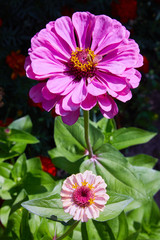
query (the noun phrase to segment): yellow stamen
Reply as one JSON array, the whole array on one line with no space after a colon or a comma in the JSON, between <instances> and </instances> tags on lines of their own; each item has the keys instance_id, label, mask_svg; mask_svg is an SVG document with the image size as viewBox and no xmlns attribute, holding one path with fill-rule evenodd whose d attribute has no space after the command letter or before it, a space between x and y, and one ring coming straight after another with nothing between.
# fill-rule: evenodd
<instances>
[{"instance_id":1,"label":"yellow stamen","mask_svg":"<svg viewBox=\"0 0 160 240\"><path fill-rule=\"evenodd\" d=\"M84 180L82 183L82 186L85 186L89 183Z\"/></svg>"},{"instance_id":2,"label":"yellow stamen","mask_svg":"<svg viewBox=\"0 0 160 240\"><path fill-rule=\"evenodd\" d=\"M88 201L90 204L91 206L93 204L95 199L94 198L90 198Z\"/></svg>"},{"instance_id":3,"label":"yellow stamen","mask_svg":"<svg viewBox=\"0 0 160 240\"><path fill-rule=\"evenodd\" d=\"M74 184L73 184L72 188L76 189L78 186L78 184L76 183Z\"/></svg>"},{"instance_id":4,"label":"yellow stamen","mask_svg":"<svg viewBox=\"0 0 160 240\"><path fill-rule=\"evenodd\" d=\"M94 189L93 184L88 184L88 188L93 189L93 187Z\"/></svg>"}]
</instances>

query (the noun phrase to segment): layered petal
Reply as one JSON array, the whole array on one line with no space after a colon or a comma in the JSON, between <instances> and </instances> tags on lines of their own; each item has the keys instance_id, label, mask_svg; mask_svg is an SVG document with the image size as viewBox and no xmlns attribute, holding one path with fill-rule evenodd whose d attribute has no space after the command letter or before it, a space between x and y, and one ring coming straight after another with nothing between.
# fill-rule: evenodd
<instances>
[{"instance_id":1,"label":"layered petal","mask_svg":"<svg viewBox=\"0 0 160 240\"><path fill-rule=\"evenodd\" d=\"M72 81L73 83L73 81L75 77L73 76L63 74L62 76L62 74L60 75L60 74L53 77L50 78L47 82L47 87L49 90L51 92L55 94L59 94L65 91L68 86Z\"/></svg>"},{"instance_id":2,"label":"layered petal","mask_svg":"<svg viewBox=\"0 0 160 240\"><path fill-rule=\"evenodd\" d=\"M64 116L62 116L62 119L64 123L68 125L72 125L78 120L80 112L79 109L78 110L70 112L68 112L68 114Z\"/></svg>"},{"instance_id":3,"label":"layered petal","mask_svg":"<svg viewBox=\"0 0 160 240\"><path fill-rule=\"evenodd\" d=\"M97 102L97 97L94 96L88 93L87 97L85 99L81 104L82 105L80 105L82 109L88 111L93 108L96 104Z\"/></svg>"},{"instance_id":4,"label":"layered petal","mask_svg":"<svg viewBox=\"0 0 160 240\"><path fill-rule=\"evenodd\" d=\"M36 75L43 75L43 77L47 78L58 73L59 72L63 72L68 70L65 64L63 64L55 58L51 51L48 49L44 47L37 47L30 55L31 63L33 71Z\"/></svg>"},{"instance_id":5,"label":"layered petal","mask_svg":"<svg viewBox=\"0 0 160 240\"><path fill-rule=\"evenodd\" d=\"M114 117L118 112L118 108L116 104L112 98L106 94L107 95L99 96L98 98L98 102L100 109L101 112L103 116L110 119Z\"/></svg>"},{"instance_id":6,"label":"layered petal","mask_svg":"<svg viewBox=\"0 0 160 240\"><path fill-rule=\"evenodd\" d=\"M78 43L79 47L82 48L86 48L90 47L91 43L92 32L93 30L95 20L95 16L87 12L77 12L73 14L72 19L75 30L77 35Z\"/></svg>"},{"instance_id":7,"label":"layered petal","mask_svg":"<svg viewBox=\"0 0 160 240\"><path fill-rule=\"evenodd\" d=\"M72 92L71 98L73 102L73 103L78 104L79 104L86 98L88 90L87 92L86 82L85 84L85 78L82 78L79 83L78 81L73 91Z\"/></svg>"},{"instance_id":8,"label":"layered petal","mask_svg":"<svg viewBox=\"0 0 160 240\"><path fill-rule=\"evenodd\" d=\"M91 48L92 50L96 50L98 48L99 44L102 40L112 29L112 21L113 21L110 17L103 15L98 15L100 16L96 16L95 21L94 30L93 28L92 37L92 41Z\"/></svg>"},{"instance_id":9,"label":"layered petal","mask_svg":"<svg viewBox=\"0 0 160 240\"><path fill-rule=\"evenodd\" d=\"M55 29L57 33L61 38L67 42L73 51L74 51L77 46L76 47L76 43L74 33L74 28L72 22L70 18L66 16L60 18L55 21Z\"/></svg>"},{"instance_id":10,"label":"layered petal","mask_svg":"<svg viewBox=\"0 0 160 240\"><path fill-rule=\"evenodd\" d=\"M107 87L116 92L118 91L122 91L127 85L126 81L124 80L126 79L120 76L118 76L111 74L110 74L106 72L104 72L98 71L97 74L101 81L103 81L103 82Z\"/></svg>"},{"instance_id":11,"label":"layered petal","mask_svg":"<svg viewBox=\"0 0 160 240\"><path fill-rule=\"evenodd\" d=\"M42 102L43 99L42 92L41 92L43 88L46 84L45 82L41 82L43 83L39 83L31 88L29 92L29 96L35 103L39 103Z\"/></svg>"}]
</instances>

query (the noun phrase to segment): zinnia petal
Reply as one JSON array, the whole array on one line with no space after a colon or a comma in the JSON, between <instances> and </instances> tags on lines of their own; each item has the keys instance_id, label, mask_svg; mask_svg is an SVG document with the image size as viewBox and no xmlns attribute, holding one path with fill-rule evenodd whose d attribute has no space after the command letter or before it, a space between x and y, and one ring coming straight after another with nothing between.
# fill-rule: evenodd
<instances>
[{"instance_id":1,"label":"zinnia petal","mask_svg":"<svg viewBox=\"0 0 160 240\"><path fill-rule=\"evenodd\" d=\"M55 25L55 29L58 35L64 39L62 40L65 40L70 46L73 51L74 51L76 47L76 43L74 34L74 30L72 22L70 18L66 16L65 16L63 17L62 17L56 20Z\"/></svg>"},{"instance_id":2,"label":"zinnia petal","mask_svg":"<svg viewBox=\"0 0 160 240\"><path fill-rule=\"evenodd\" d=\"M67 70L66 66L59 61L55 59L55 58L49 49L48 49L44 47L39 47L35 49L30 56L32 63L31 62L32 68L34 73L38 75L42 75L46 77L46 78L53 75L53 73L63 72Z\"/></svg>"},{"instance_id":3,"label":"zinnia petal","mask_svg":"<svg viewBox=\"0 0 160 240\"><path fill-rule=\"evenodd\" d=\"M64 123L68 125L72 125L78 120L80 112L79 113L79 108L78 110L73 112L72 110L72 112L68 112L68 114L64 116L62 116L62 119Z\"/></svg>"},{"instance_id":4,"label":"zinnia petal","mask_svg":"<svg viewBox=\"0 0 160 240\"><path fill-rule=\"evenodd\" d=\"M91 36L94 24L95 18L95 16L87 12L77 12L73 14L72 18L73 24L75 28L77 35L80 49L81 48L85 48L90 47L91 41Z\"/></svg>"}]
</instances>

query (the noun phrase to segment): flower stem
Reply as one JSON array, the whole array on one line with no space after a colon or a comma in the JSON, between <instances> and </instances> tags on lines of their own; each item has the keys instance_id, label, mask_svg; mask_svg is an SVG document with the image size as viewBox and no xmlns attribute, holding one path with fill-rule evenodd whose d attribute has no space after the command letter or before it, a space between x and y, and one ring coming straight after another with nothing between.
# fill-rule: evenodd
<instances>
[{"instance_id":1,"label":"flower stem","mask_svg":"<svg viewBox=\"0 0 160 240\"><path fill-rule=\"evenodd\" d=\"M71 233L77 225L78 225L79 221L75 221L74 224L72 224L70 228L62 235L60 237L56 238L56 240L60 240L63 239Z\"/></svg>"},{"instance_id":2,"label":"flower stem","mask_svg":"<svg viewBox=\"0 0 160 240\"><path fill-rule=\"evenodd\" d=\"M84 115L84 123L85 137L86 142L88 151L89 151L89 157L91 158L93 155L93 151L90 143L89 134L89 111L83 111Z\"/></svg>"}]
</instances>

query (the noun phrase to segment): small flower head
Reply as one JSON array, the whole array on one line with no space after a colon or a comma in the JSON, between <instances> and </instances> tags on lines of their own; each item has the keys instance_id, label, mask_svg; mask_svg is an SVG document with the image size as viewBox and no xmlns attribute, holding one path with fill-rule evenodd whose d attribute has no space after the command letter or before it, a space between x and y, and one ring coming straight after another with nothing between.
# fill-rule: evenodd
<instances>
[{"instance_id":1,"label":"small flower head","mask_svg":"<svg viewBox=\"0 0 160 240\"><path fill-rule=\"evenodd\" d=\"M99 217L99 212L104 210L105 205L107 201L109 198L108 194L106 194L106 184L102 178L101 176L97 176L95 175L90 171L85 171L83 174L79 173L75 175L74 174L69 177L64 181L61 192L61 198L63 205L64 211L72 215L74 220L81 220L82 222L86 222L90 219Z\"/></svg>"},{"instance_id":2,"label":"small flower head","mask_svg":"<svg viewBox=\"0 0 160 240\"><path fill-rule=\"evenodd\" d=\"M8 136L11 132L11 129L7 128L5 128L4 131Z\"/></svg>"}]
</instances>

